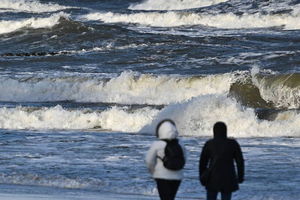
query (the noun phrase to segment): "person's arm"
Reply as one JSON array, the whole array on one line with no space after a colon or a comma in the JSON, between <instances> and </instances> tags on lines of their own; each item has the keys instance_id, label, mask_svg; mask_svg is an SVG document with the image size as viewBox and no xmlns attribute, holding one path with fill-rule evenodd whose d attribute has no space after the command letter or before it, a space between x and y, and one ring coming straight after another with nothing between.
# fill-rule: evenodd
<instances>
[{"instance_id":1,"label":"person's arm","mask_svg":"<svg viewBox=\"0 0 300 200\"><path fill-rule=\"evenodd\" d=\"M157 155L157 150L155 142L151 145L151 146L146 155L145 162L146 160L146 165L150 173L153 174L156 163Z\"/></svg>"},{"instance_id":2,"label":"person's arm","mask_svg":"<svg viewBox=\"0 0 300 200\"><path fill-rule=\"evenodd\" d=\"M242 152L239 144L236 142L235 159L237 166L238 178L238 182L241 183L244 181L244 160Z\"/></svg>"}]
</instances>

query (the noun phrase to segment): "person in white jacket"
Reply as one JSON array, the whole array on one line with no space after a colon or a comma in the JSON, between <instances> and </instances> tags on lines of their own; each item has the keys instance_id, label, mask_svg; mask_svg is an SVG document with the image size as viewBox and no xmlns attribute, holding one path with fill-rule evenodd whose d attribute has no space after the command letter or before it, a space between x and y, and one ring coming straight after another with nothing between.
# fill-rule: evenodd
<instances>
[{"instance_id":1,"label":"person in white jacket","mask_svg":"<svg viewBox=\"0 0 300 200\"><path fill-rule=\"evenodd\" d=\"M177 170L172 170L165 168L162 159L165 155L165 148L167 144L166 140L172 140L176 139L177 141L178 133L174 121L169 119L165 119L158 124L156 130L156 135L159 140L153 142L149 150L146 155L146 164L152 176L155 180L157 184L157 187L159 194L161 200L174 200L178 189L182 179L183 179L183 169ZM182 148L185 160L185 152L184 147L179 140L178 144L179 143Z\"/></svg>"}]
</instances>

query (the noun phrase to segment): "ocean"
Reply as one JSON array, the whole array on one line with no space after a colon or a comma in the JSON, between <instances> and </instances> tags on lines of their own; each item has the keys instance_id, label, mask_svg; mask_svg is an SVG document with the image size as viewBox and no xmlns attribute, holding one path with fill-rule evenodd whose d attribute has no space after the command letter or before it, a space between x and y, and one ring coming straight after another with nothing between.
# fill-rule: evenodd
<instances>
[{"instance_id":1,"label":"ocean","mask_svg":"<svg viewBox=\"0 0 300 200\"><path fill-rule=\"evenodd\" d=\"M184 179L178 192L178 199L205 199L205 190L198 182L198 165L200 152L206 140L211 137L213 124L218 121L224 121L228 126L228 136L236 138L241 145L246 163L245 181L232 198L239 200L299 200L300 169L300 2L296 0L167 0L75 0L71 1L53 0L0 0L0 198L4 199L16 195L20 199L25 194L82 197L90 196L95 197L106 194L125 199L158 199L156 187L145 166L144 155L155 138L154 131L156 125L161 119L170 118L175 121L181 138L186 146L188 157Z\"/></svg>"}]
</instances>

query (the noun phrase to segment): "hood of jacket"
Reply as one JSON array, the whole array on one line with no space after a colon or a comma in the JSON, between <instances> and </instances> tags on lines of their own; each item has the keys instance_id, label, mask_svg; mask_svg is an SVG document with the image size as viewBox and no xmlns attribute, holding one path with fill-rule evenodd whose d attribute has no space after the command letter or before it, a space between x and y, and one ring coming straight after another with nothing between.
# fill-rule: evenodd
<instances>
[{"instance_id":1,"label":"hood of jacket","mask_svg":"<svg viewBox=\"0 0 300 200\"><path fill-rule=\"evenodd\" d=\"M166 121L161 124L160 125L158 129L158 138L161 139L173 139L177 138L178 134L177 130L175 126L175 125L168 121Z\"/></svg>"},{"instance_id":2,"label":"hood of jacket","mask_svg":"<svg viewBox=\"0 0 300 200\"><path fill-rule=\"evenodd\" d=\"M227 128L225 123L221 122L217 122L214 126L213 128L214 136L215 139L226 139L227 137Z\"/></svg>"}]
</instances>

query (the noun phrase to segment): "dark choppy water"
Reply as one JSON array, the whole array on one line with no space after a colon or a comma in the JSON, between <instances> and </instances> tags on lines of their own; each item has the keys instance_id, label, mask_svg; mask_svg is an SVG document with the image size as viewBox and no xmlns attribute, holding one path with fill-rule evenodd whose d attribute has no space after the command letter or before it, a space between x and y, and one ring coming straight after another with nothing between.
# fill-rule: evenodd
<instances>
[{"instance_id":1,"label":"dark choppy water","mask_svg":"<svg viewBox=\"0 0 300 200\"><path fill-rule=\"evenodd\" d=\"M149 135L158 120L167 117L175 120L182 135L187 136L186 140L190 154L190 163L187 175L187 181L182 187L180 195L186 198L201 196L203 192L197 181L197 169L192 167L197 162L198 155L206 136L211 136L211 127L216 121L223 120L228 124L230 136L239 137L247 157L248 179L237 198L250 199L299 199L296 187L299 183L299 171L300 101L299 32L300 4L296 0L280 1L203 0L199 1L189 0L105 1L79 0L70 2L58 0L0 0L0 107L1 151L0 180L2 185L41 186L113 192L128 184L128 192L154 195L153 184L147 173L142 160L145 151L154 138ZM125 178L130 173L130 181Z\"/></svg>"}]
</instances>

